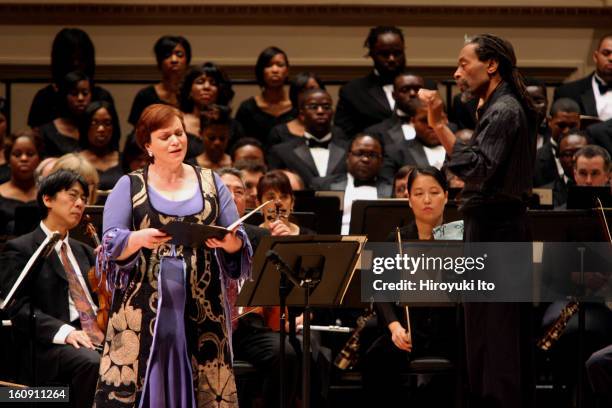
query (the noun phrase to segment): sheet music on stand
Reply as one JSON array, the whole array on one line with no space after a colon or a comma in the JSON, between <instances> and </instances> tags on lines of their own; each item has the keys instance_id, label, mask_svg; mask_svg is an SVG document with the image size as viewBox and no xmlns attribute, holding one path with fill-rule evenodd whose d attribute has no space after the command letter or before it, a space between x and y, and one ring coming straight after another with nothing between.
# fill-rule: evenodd
<instances>
[{"instance_id":1,"label":"sheet music on stand","mask_svg":"<svg viewBox=\"0 0 612 408\"><path fill-rule=\"evenodd\" d=\"M46 238L30 258L14 283L5 299L0 299L0 310L4 310L11 300L20 286L22 282L29 273L31 269L35 266L36 262L48 255L60 238L60 233L56 231Z\"/></svg>"}]
</instances>

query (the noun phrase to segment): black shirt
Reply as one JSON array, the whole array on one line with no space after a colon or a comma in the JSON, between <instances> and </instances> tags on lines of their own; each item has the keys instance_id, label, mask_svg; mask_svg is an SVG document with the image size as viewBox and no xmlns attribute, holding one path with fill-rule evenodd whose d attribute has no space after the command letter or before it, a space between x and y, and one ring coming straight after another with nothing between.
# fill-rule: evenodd
<instances>
[{"instance_id":1,"label":"black shirt","mask_svg":"<svg viewBox=\"0 0 612 408\"><path fill-rule=\"evenodd\" d=\"M167 104L167 102L163 101L158 95L155 89L154 85L149 85L138 92L133 101L128 120L129 123L135 126L139 120L140 116L146 107L153 104Z\"/></svg>"},{"instance_id":2,"label":"black shirt","mask_svg":"<svg viewBox=\"0 0 612 408\"><path fill-rule=\"evenodd\" d=\"M257 104L254 97L252 97L242 102L238 110L235 118L241 125L245 135L246 136L255 138L262 142L267 150L270 146L268 144L268 136L272 128L277 125L291 121L296 117L295 111L293 109L278 116L274 116L262 110Z\"/></svg>"},{"instance_id":3,"label":"black shirt","mask_svg":"<svg viewBox=\"0 0 612 408\"><path fill-rule=\"evenodd\" d=\"M28 116L28 126L33 127L39 127L57 118L59 115L58 107L62 104L58 93L51 84L38 91L33 99ZM114 104L114 101L111 94L103 88L95 85L92 92L92 101L105 101Z\"/></svg>"},{"instance_id":4,"label":"black shirt","mask_svg":"<svg viewBox=\"0 0 612 408\"><path fill-rule=\"evenodd\" d=\"M462 210L467 210L486 205L494 204L523 206L532 187L536 148L536 126L532 126L521 104L512 92L509 84L502 82L478 111L478 120L473 136L467 144L457 139L448 166L451 171L466 182L462 193L463 201Z\"/></svg>"},{"instance_id":5,"label":"black shirt","mask_svg":"<svg viewBox=\"0 0 612 408\"><path fill-rule=\"evenodd\" d=\"M80 147L78 140L66 135L60 133L53 121L52 121L39 128L40 135L43 140L43 151L41 155L42 158L51 157L60 157L65 154L78 151Z\"/></svg>"},{"instance_id":6,"label":"black shirt","mask_svg":"<svg viewBox=\"0 0 612 408\"><path fill-rule=\"evenodd\" d=\"M268 146L272 146L276 144L298 139L303 137L303 135L298 135L291 133L286 123L282 123L273 127L268 136L268 140L267 142Z\"/></svg>"}]
</instances>

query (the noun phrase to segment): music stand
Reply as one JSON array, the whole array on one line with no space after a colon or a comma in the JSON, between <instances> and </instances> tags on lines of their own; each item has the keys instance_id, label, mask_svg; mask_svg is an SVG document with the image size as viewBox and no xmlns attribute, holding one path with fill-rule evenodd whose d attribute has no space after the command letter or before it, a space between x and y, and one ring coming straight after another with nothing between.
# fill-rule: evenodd
<instances>
[{"instance_id":1,"label":"music stand","mask_svg":"<svg viewBox=\"0 0 612 408\"><path fill-rule=\"evenodd\" d=\"M362 237L327 235L309 235L311 236L264 237L260 243L253 260L253 278L245 283L237 299L237 306L281 306L280 329L280 380L281 406L285 408L284 373L285 321L286 323L285 306L304 306L303 343L303 368L302 389L303 407L310 407L310 309L311 305L322 306L332 306L339 305L346 294L349 285L356 272L357 262L366 239Z\"/></svg>"},{"instance_id":2,"label":"music stand","mask_svg":"<svg viewBox=\"0 0 612 408\"><path fill-rule=\"evenodd\" d=\"M604 207L612 207L612 192L610 186L581 186L571 185L568 189L567 209L592 209L597 207L596 198L600 199Z\"/></svg>"}]
</instances>

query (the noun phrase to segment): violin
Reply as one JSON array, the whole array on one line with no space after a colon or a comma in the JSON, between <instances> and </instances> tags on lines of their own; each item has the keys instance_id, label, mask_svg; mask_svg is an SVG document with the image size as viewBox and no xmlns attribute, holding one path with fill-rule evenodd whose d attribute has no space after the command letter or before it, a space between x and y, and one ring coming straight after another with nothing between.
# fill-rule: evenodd
<instances>
[{"instance_id":1,"label":"violin","mask_svg":"<svg viewBox=\"0 0 612 408\"><path fill-rule=\"evenodd\" d=\"M97 294L99 307L97 312L96 321L99 328L105 333L107 328L109 314L112 301L112 294L108 288L107 283L106 272L102 271L101 277L99 280L95 272L95 266L92 266L88 272L87 276L93 292ZM94 226L89 215L84 215L85 225L85 232L94 242L97 249L101 244L101 243Z\"/></svg>"}]
</instances>

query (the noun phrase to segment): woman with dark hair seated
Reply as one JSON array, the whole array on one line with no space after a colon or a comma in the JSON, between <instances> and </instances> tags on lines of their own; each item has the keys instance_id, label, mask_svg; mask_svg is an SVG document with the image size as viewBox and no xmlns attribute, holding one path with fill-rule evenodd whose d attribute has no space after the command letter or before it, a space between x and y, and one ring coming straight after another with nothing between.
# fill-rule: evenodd
<instances>
[{"instance_id":1,"label":"woman with dark hair seated","mask_svg":"<svg viewBox=\"0 0 612 408\"><path fill-rule=\"evenodd\" d=\"M202 115L209 121L218 121L221 116L228 118L229 128L229 141L227 145L231 145L242 136L243 132L239 122L229 117L231 111L230 104L234 96L231 82L223 70L211 62L207 62L202 65L191 69L184 79L180 93L180 108L184 115L185 124L189 139L187 158L194 157L202 153L204 147L199 136L203 132L201 119Z\"/></svg>"},{"instance_id":2,"label":"woman with dark hair seated","mask_svg":"<svg viewBox=\"0 0 612 408\"><path fill-rule=\"evenodd\" d=\"M324 84L313 72L301 72L291 81L289 95L294 110L297 110L299 106L299 100L305 90L312 89L326 89ZM268 137L268 145L271 146L275 144L303 137L305 129L302 121L297 116L293 120L275 126L271 131Z\"/></svg>"},{"instance_id":3,"label":"woman with dark hair seated","mask_svg":"<svg viewBox=\"0 0 612 408\"><path fill-rule=\"evenodd\" d=\"M4 153L5 159L9 164L11 172L10 180L0 185L0 235L14 235L14 229L15 211L17 207L31 204L35 206L37 190L34 174L36 168L40 161L40 152L42 149L42 142L39 136L33 132L24 132L11 135L7 138Z\"/></svg>"},{"instance_id":4,"label":"woman with dark hair seated","mask_svg":"<svg viewBox=\"0 0 612 408\"><path fill-rule=\"evenodd\" d=\"M28 116L28 126L36 128L52 121L60 115L58 109L63 103L63 99L59 92L60 84L68 73L75 71L81 71L89 78L92 94L91 101L105 101L114 104L111 94L105 89L95 85L95 51L93 43L86 32L77 28L63 28L56 35L52 45L51 60L52 83L39 90L33 99Z\"/></svg>"},{"instance_id":5,"label":"woman with dark hair seated","mask_svg":"<svg viewBox=\"0 0 612 408\"><path fill-rule=\"evenodd\" d=\"M120 165L120 155L118 147L120 136L119 121L113 105L103 102L94 102L89 105L85 112L80 142L82 149L79 153L82 157L89 161L97 170L99 177L98 189L103 190L110 190L124 173Z\"/></svg>"},{"instance_id":6,"label":"woman with dark hair seated","mask_svg":"<svg viewBox=\"0 0 612 408\"><path fill-rule=\"evenodd\" d=\"M383 332L368 349L363 360L363 384L368 401L377 405L389 407L399 406L397 401L408 403L403 397L401 372L408 372L408 362L416 356L447 355L454 350L451 337L448 332L455 324L455 310L437 308L433 314L431 309L425 308L411 309L411 332L407 330L406 313L404 309L392 303L376 303L376 309L379 326ZM432 240L443 222L445 206L448 200L448 185L443 173L433 167L412 169L406 183L409 203L415 218L414 222L400 229L401 240ZM392 232L386 241L397 242L397 232ZM446 224L454 227L456 223ZM443 399L444 394L437 393ZM413 349L413 339L416 345Z\"/></svg>"},{"instance_id":7,"label":"woman with dark hair seated","mask_svg":"<svg viewBox=\"0 0 612 408\"><path fill-rule=\"evenodd\" d=\"M144 168L148 161L148 157L146 153L138 144L137 140L133 137L127 139L125 144L124 149L121 155L121 165L123 173L127 174L140 169Z\"/></svg>"},{"instance_id":8,"label":"woman with dark hair seated","mask_svg":"<svg viewBox=\"0 0 612 408\"><path fill-rule=\"evenodd\" d=\"M187 39L181 36L163 36L157 40L154 46L154 51L156 58L158 68L161 72L162 77L160 82L146 87L140 90L135 97L129 115L128 122L135 126L141 114L147 106L154 104L166 104L177 107L179 106L179 93L181 84L191 60L191 46Z\"/></svg>"},{"instance_id":9,"label":"woman with dark hair seated","mask_svg":"<svg viewBox=\"0 0 612 408\"><path fill-rule=\"evenodd\" d=\"M74 152L79 149L80 131L84 118L85 111L91 101L91 83L88 77L83 73L79 71L74 71L66 75L60 84L59 90L60 100L60 106L57 118L39 128L39 131L43 141L44 147L44 151L40 153L44 157L58 157L68 153Z\"/></svg>"},{"instance_id":10,"label":"woman with dark hair seated","mask_svg":"<svg viewBox=\"0 0 612 408\"><path fill-rule=\"evenodd\" d=\"M268 148L268 136L271 130L275 125L287 122L295 118L296 113L284 87L287 81L289 73L289 62L286 53L277 47L268 47L259 54L255 68L256 81L261 88L261 93L242 102L235 117L240 123L246 135L258 139Z\"/></svg>"}]
</instances>

